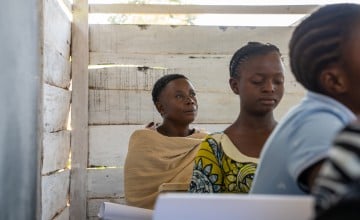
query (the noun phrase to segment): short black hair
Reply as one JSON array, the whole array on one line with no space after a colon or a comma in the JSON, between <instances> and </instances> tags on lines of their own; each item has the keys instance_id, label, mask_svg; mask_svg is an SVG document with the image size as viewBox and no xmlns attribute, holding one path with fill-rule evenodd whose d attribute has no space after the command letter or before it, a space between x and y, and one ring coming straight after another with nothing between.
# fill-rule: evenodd
<instances>
[{"instance_id":1,"label":"short black hair","mask_svg":"<svg viewBox=\"0 0 360 220\"><path fill-rule=\"evenodd\" d=\"M345 4L337 4L327 5L322 7L313 13L299 24L295 29L289 44L290 64L292 72L298 82L299 82L308 90L321 93L323 89L321 87L319 80L321 71L328 65L336 62L343 61L344 48L344 44L351 33L352 27L360 16L360 5L344 3Z\"/></svg>"},{"instance_id":2,"label":"short black hair","mask_svg":"<svg viewBox=\"0 0 360 220\"><path fill-rule=\"evenodd\" d=\"M256 56L260 55L264 55L274 51L279 53L279 55L281 55L278 47L272 44L268 43L252 42L248 42L248 43L236 51L231 59L229 67L230 77L236 77L237 75L237 71L240 65L241 65L250 58Z\"/></svg>"},{"instance_id":3,"label":"short black hair","mask_svg":"<svg viewBox=\"0 0 360 220\"><path fill-rule=\"evenodd\" d=\"M173 80L181 78L186 79L188 80L189 79L185 76L181 74L167 74L169 75L165 75L158 79L155 83L152 90L152 99L155 105L157 101L158 103L158 99L160 94L169 82L173 81Z\"/></svg>"}]
</instances>

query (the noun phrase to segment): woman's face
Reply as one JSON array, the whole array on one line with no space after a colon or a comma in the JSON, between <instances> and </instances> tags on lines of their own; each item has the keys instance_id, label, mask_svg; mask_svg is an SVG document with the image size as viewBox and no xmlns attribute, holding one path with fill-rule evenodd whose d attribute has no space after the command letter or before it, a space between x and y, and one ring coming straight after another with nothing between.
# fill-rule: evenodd
<instances>
[{"instance_id":1,"label":"woman's face","mask_svg":"<svg viewBox=\"0 0 360 220\"><path fill-rule=\"evenodd\" d=\"M360 18L359 21L353 26L353 30L349 39L348 39L344 49L344 68L347 84L346 98L346 102L349 108L356 114L360 114L360 85L359 87L360 79L360 40L359 42L360 36Z\"/></svg>"},{"instance_id":2,"label":"woman's face","mask_svg":"<svg viewBox=\"0 0 360 220\"><path fill-rule=\"evenodd\" d=\"M274 110L282 98L284 93L284 69L282 61L278 52L271 52L267 54L251 57L240 66L237 71L238 75L235 79L230 79L230 84L233 91L240 96L241 106L241 110L260 115L266 114Z\"/></svg>"},{"instance_id":3,"label":"woman's face","mask_svg":"<svg viewBox=\"0 0 360 220\"><path fill-rule=\"evenodd\" d=\"M198 108L195 90L192 84L188 80L183 78L173 80L168 83L159 96L159 100L156 104L158 110L164 120L172 121L173 123L182 124L190 124L195 120L197 113Z\"/></svg>"}]
</instances>

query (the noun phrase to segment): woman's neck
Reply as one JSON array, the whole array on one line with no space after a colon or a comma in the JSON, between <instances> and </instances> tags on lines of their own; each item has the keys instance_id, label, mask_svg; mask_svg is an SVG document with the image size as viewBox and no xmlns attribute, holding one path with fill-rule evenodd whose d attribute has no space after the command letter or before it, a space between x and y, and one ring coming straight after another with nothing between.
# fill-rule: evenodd
<instances>
[{"instance_id":1,"label":"woman's neck","mask_svg":"<svg viewBox=\"0 0 360 220\"><path fill-rule=\"evenodd\" d=\"M271 131L276 126L277 122L274 118L273 114L269 112L269 114L261 116L255 115L248 115L240 114L236 121L232 124L240 129L243 128L247 130L247 129L258 130L264 130Z\"/></svg>"},{"instance_id":2,"label":"woman's neck","mask_svg":"<svg viewBox=\"0 0 360 220\"><path fill-rule=\"evenodd\" d=\"M191 135L193 132L194 131L189 128L189 125L185 126L175 126L171 124L167 123L164 123L157 127L157 131L162 134L166 136L173 137L185 137Z\"/></svg>"},{"instance_id":3,"label":"woman's neck","mask_svg":"<svg viewBox=\"0 0 360 220\"><path fill-rule=\"evenodd\" d=\"M248 156L253 157L259 157L262 148L266 140L272 131L275 127L277 123L272 115L272 114L262 117L255 117L247 115L246 117L240 115L235 122L225 129L225 133L230 139L240 152Z\"/></svg>"}]
</instances>

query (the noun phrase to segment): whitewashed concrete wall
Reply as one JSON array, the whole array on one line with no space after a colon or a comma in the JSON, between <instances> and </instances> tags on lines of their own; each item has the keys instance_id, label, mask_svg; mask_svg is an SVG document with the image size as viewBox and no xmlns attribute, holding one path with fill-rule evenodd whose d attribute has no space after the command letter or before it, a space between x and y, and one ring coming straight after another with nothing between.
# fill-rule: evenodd
<instances>
[{"instance_id":1,"label":"whitewashed concrete wall","mask_svg":"<svg viewBox=\"0 0 360 220\"><path fill-rule=\"evenodd\" d=\"M43 139L42 162L42 168L41 172L42 178L42 215L41 219L45 220L52 219L62 220L69 219L69 208L68 208L70 173L67 164L69 159L70 145L70 132L67 128L70 106L71 97L70 84L70 46L71 22L60 5L62 1L52 0L43 0L43 32L44 36L43 47L43 76L44 80L43 111Z\"/></svg>"},{"instance_id":2,"label":"whitewashed concrete wall","mask_svg":"<svg viewBox=\"0 0 360 220\"><path fill-rule=\"evenodd\" d=\"M90 25L90 65L105 65L89 68L89 166L94 168L88 170L88 219L95 219L101 201L108 201L124 203L123 178L123 167L130 135L136 129L151 121L160 121L160 117L153 106L151 98L151 89L155 81L164 74L175 73L185 74L192 81L198 92L199 112L195 125L213 131L222 130L237 117L239 106L238 97L232 93L228 85L228 64L234 52L240 47L249 41L269 42L278 46L282 52L286 63L286 93L280 105L276 110L276 118L280 119L284 113L304 95L304 91L301 86L296 83L289 71L287 44L293 29L286 27L231 27L165 26L107 25ZM102 167L100 170L93 167Z\"/></svg>"}]
</instances>

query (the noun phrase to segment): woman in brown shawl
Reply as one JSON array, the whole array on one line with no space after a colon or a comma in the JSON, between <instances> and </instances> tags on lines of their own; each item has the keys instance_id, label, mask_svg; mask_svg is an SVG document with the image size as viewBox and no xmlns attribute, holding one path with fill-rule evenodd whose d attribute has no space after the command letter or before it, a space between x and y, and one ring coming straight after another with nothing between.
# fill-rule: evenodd
<instances>
[{"instance_id":1,"label":"woman in brown shawl","mask_svg":"<svg viewBox=\"0 0 360 220\"><path fill-rule=\"evenodd\" d=\"M163 122L158 126L150 126L146 128L135 131L130 138L128 152L125 163L125 198L128 205L144 208L153 209L159 192L159 187L165 184L183 186L183 190L186 190L191 178L194 159L198 149L198 145L207 134L190 127L190 123L194 121L197 114L198 105L194 88L190 81L184 75L178 74L171 74L161 77L155 84L152 91L152 98L157 110L163 118Z\"/></svg>"}]
</instances>

